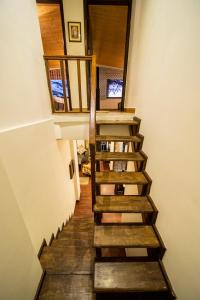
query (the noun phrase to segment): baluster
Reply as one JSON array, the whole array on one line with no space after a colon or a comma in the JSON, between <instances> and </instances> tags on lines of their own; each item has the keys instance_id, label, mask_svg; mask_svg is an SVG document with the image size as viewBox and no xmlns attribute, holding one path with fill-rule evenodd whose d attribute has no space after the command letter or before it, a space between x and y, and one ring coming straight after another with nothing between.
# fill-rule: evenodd
<instances>
[{"instance_id":1,"label":"baluster","mask_svg":"<svg viewBox=\"0 0 200 300\"><path fill-rule=\"evenodd\" d=\"M63 60L60 60L61 75L62 81L63 90L64 100L64 108L65 112L68 112L68 108L67 99L66 90L65 75L64 64Z\"/></svg>"},{"instance_id":2,"label":"baluster","mask_svg":"<svg viewBox=\"0 0 200 300\"><path fill-rule=\"evenodd\" d=\"M50 77L49 70L48 60L46 58L45 60L45 64L46 72L48 87L50 96L51 104L52 112L55 113L54 101L51 87L51 81Z\"/></svg>"},{"instance_id":3,"label":"baluster","mask_svg":"<svg viewBox=\"0 0 200 300\"><path fill-rule=\"evenodd\" d=\"M80 112L82 112L82 96L81 81L81 72L80 63L80 59L78 59L77 62L77 68L78 80L78 84L79 98L79 102Z\"/></svg>"},{"instance_id":4,"label":"baluster","mask_svg":"<svg viewBox=\"0 0 200 300\"><path fill-rule=\"evenodd\" d=\"M70 112L72 109L71 94L70 84L69 69L68 65L68 61L66 58L65 62L65 66L66 74L68 89L68 94L69 108Z\"/></svg>"}]
</instances>

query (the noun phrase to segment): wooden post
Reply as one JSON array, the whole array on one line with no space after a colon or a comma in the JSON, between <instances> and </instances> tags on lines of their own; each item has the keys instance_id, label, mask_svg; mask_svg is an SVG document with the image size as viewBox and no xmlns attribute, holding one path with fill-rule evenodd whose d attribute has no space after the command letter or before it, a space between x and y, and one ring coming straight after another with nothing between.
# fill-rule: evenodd
<instances>
[{"instance_id":1,"label":"wooden post","mask_svg":"<svg viewBox=\"0 0 200 300\"><path fill-rule=\"evenodd\" d=\"M63 59L62 61L60 60L61 73L62 83L63 88L64 102L64 111L67 112L68 112L68 106L67 99L66 90L65 75L64 63Z\"/></svg>"},{"instance_id":2,"label":"wooden post","mask_svg":"<svg viewBox=\"0 0 200 300\"><path fill-rule=\"evenodd\" d=\"M55 110L53 96L51 86L51 81L49 73L49 68L48 61L49 60L45 59L45 63L46 73L48 86L50 97L51 103L52 113L55 113Z\"/></svg>"}]
</instances>

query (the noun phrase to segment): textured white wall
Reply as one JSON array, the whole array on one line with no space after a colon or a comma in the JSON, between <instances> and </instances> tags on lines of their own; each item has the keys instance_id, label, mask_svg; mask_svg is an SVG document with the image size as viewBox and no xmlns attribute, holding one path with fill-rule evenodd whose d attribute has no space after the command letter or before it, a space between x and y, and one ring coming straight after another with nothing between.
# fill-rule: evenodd
<instances>
[{"instance_id":1,"label":"textured white wall","mask_svg":"<svg viewBox=\"0 0 200 300\"><path fill-rule=\"evenodd\" d=\"M151 195L160 212L157 223L160 232L168 249L163 260L179 300L200 300L200 287L199 283L200 267L199 249L200 245L200 220L199 215L200 203L199 178L200 160L199 156L200 150L199 132L200 128L200 45L200 0L177 0L173 1L157 0L138 0L136 6L136 15L134 27L134 32L132 26L128 74L127 101L127 107L136 107L137 116L142 118L141 133L145 135L144 150L149 157L146 169L153 180Z\"/></svg>"}]
</instances>

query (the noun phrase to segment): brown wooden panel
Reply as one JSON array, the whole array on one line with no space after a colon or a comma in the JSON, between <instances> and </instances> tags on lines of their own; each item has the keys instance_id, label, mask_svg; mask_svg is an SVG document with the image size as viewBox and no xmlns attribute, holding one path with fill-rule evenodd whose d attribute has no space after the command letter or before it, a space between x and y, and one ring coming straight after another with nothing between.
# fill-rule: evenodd
<instances>
[{"instance_id":1,"label":"brown wooden panel","mask_svg":"<svg viewBox=\"0 0 200 300\"><path fill-rule=\"evenodd\" d=\"M64 55L64 44L62 28L62 24L60 12L60 5L58 4L37 4L37 8L39 20L40 28L42 39L44 54L47 55ZM59 67L59 62L57 61L50 61L50 67L53 68Z\"/></svg>"},{"instance_id":2,"label":"brown wooden panel","mask_svg":"<svg viewBox=\"0 0 200 300\"><path fill-rule=\"evenodd\" d=\"M144 161L144 157L138 152L96 152L96 160L113 161L122 161L120 160L129 161Z\"/></svg>"},{"instance_id":3,"label":"brown wooden panel","mask_svg":"<svg viewBox=\"0 0 200 300\"><path fill-rule=\"evenodd\" d=\"M100 125L139 125L139 122L135 120L97 120L96 123Z\"/></svg>"},{"instance_id":4,"label":"brown wooden panel","mask_svg":"<svg viewBox=\"0 0 200 300\"><path fill-rule=\"evenodd\" d=\"M95 292L102 291L110 292L112 291L116 292L135 291L143 291L147 292L156 291L167 291L168 289L158 262L96 262L95 265L95 271L94 288Z\"/></svg>"},{"instance_id":5,"label":"brown wooden panel","mask_svg":"<svg viewBox=\"0 0 200 300\"><path fill-rule=\"evenodd\" d=\"M134 248L132 247L140 248L145 247L156 248L160 246L160 244L152 226L148 226L138 225L137 226L131 225L98 225L95 226L94 239L94 247L123 247L127 248L129 247Z\"/></svg>"},{"instance_id":6,"label":"brown wooden panel","mask_svg":"<svg viewBox=\"0 0 200 300\"><path fill-rule=\"evenodd\" d=\"M136 213L143 212L153 212L153 209L147 197L133 196L97 196L96 199L96 203L94 206L94 211L97 212L103 212L101 213L108 212L132 212Z\"/></svg>"},{"instance_id":7,"label":"brown wooden panel","mask_svg":"<svg viewBox=\"0 0 200 300\"><path fill-rule=\"evenodd\" d=\"M126 184L148 184L148 182L142 172L112 172L106 171L108 172L96 172L96 183L101 184L105 183L106 184L113 184L117 183Z\"/></svg>"},{"instance_id":8,"label":"brown wooden panel","mask_svg":"<svg viewBox=\"0 0 200 300\"><path fill-rule=\"evenodd\" d=\"M103 135L97 135L96 137L96 141L117 141L121 142L119 141L126 142L141 142L141 139L137 136L119 136Z\"/></svg>"}]
</instances>

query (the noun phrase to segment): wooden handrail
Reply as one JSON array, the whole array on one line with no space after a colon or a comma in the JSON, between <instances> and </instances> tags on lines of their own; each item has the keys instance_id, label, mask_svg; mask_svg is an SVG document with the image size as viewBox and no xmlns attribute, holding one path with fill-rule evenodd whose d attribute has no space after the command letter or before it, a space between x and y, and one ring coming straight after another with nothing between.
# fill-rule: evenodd
<instances>
[{"instance_id":1,"label":"wooden handrail","mask_svg":"<svg viewBox=\"0 0 200 300\"><path fill-rule=\"evenodd\" d=\"M75 60L90 61L92 60L92 56L72 56L68 55L56 56L51 56L45 55L43 56L45 60Z\"/></svg>"}]
</instances>

